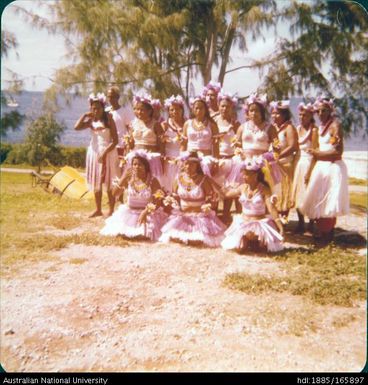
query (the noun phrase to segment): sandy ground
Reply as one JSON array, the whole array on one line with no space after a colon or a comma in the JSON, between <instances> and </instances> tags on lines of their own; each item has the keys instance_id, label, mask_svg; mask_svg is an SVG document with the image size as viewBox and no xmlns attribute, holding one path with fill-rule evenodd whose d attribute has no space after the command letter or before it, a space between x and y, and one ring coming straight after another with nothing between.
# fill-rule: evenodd
<instances>
[{"instance_id":1,"label":"sandy ground","mask_svg":"<svg viewBox=\"0 0 368 385\"><path fill-rule=\"evenodd\" d=\"M241 272L283 275L282 263L276 262L272 256L242 255L228 251L189 247L176 244L152 244L148 242L136 242L127 247L72 245L53 254L54 259L33 264L25 264L16 275L5 276L1 283L1 363L6 371L80 372L125 371L293 371L349 372L361 370L366 362L366 302L357 303L354 307L317 306L303 297L282 294L249 295L223 287L223 279L228 272ZM351 215L338 221L338 226L348 229L359 229L365 236L367 218ZM99 231L104 219L98 218L88 222L79 231ZM57 230L60 235L72 232ZM365 248L359 252L365 259Z\"/></svg>"}]
</instances>

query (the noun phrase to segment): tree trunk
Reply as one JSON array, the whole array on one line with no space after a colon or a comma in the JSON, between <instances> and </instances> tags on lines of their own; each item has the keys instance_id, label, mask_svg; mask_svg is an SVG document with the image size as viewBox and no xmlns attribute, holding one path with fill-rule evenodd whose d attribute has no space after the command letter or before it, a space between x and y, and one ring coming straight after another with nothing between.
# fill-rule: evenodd
<instances>
[{"instance_id":1,"label":"tree trunk","mask_svg":"<svg viewBox=\"0 0 368 385\"><path fill-rule=\"evenodd\" d=\"M237 20L232 19L230 23L226 32L224 46L224 50L223 48L221 63L220 70L218 78L218 83L219 81L221 85L223 85L226 72L226 68L229 60L230 51L232 46L235 35L237 24Z\"/></svg>"},{"instance_id":2,"label":"tree trunk","mask_svg":"<svg viewBox=\"0 0 368 385\"><path fill-rule=\"evenodd\" d=\"M216 54L217 32L217 27L212 13L209 18L208 26L208 30L206 42L205 59L204 67L202 73L204 84L205 85L211 80L212 68L215 58Z\"/></svg>"}]
</instances>

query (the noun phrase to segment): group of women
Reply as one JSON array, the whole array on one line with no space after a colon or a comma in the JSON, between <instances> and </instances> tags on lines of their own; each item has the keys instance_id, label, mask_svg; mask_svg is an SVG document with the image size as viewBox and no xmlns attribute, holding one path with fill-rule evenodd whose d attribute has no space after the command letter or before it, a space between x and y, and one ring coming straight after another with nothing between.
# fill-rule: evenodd
<instances>
[{"instance_id":1,"label":"group of women","mask_svg":"<svg viewBox=\"0 0 368 385\"><path fill-rule=\"evenodd\" d=\"M96 209L92 217L101 215L102 185L106 186L109 202L109 213L101 234L113 236L120 235L131 238L142 237L161 242L178 242L241 250L249 248L273 252L282 250L284 229L291 207L297 210L299 221L296 232L305 232L304 217L308 217L316 238L328 241L332 239L337 216L347 214L349 209L346 166L341 159L343 148L343 136L338 122L335 118L333 100L318 98L315 104L299 104L299 125L296 129L291 122L291 114L288 101L267 102L267 97L253 94L244 103L244 124L237 120L237 99L222 90L219 84L210 82L200 95L190 100L190 119L185 118L185 102L181 96L170 96L161 107L160 101L147 95L135 96L133 102L135 118L130 122L119 104L119 88L111 87L106 95L110 105L106 108L105 94L91 94L89 98L90 110L81 116L75 126L76 130L91 129L92 139L87 151L86 170L88 187L95 193ZM315 124L314 113L318 114L320 128ZM167 111L167 119L160 117L163 109ZM236 214L231 215L231 208L234 201ZM117 201L123 202L115 211Z\"/></svg>"}]
</instances>

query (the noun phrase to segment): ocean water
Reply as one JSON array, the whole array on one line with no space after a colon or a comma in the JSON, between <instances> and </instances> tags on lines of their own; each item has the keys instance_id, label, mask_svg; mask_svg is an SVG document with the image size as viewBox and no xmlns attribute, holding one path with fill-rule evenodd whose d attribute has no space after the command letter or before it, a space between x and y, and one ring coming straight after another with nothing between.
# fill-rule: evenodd
<instances>
[{"instance_id":1,"label":"ocean water","mask_svg":"<svg viewBox=\"0 0 368 385\"><path fill-rule=\"evenodd\" d=\"M60 97L58 102L61 109L56 115L57 121L65 125L66 129L61 138L61 144L69 146L87 146L90 140L90 134L88 130L82 131L75 131L73 127L81 115L89 109L88 100L84 97L75 97L70 105L66 104L65 99ZM25 91L20 94L14 96L19 105L16 110L28 117L35 118L42 115L43 92L35 92ZM367 151L368 147L368 137L365 137L363 132L345 138L345 151ZM24 141L27 124L26 120L17 131L9 131L6 137L1 138L2 142L13 143L20 143ZM291 108L293 115L294 124L296 124L295 118L297 117L297 106L301 99L294 97L291 101ZM133 117L133 113L131 105L125 106L128 116ZM13 107L2 106L1 114L15 109ZM242 113L240 110L239 115L239 120L242 121Z\"/></svg>"}]
</instances>

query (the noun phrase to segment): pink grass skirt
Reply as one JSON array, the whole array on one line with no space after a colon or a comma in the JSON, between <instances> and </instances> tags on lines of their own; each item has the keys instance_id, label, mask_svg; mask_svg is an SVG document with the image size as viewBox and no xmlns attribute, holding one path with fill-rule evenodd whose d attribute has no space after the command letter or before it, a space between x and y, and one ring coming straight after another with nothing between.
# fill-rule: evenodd
<instances>
[{"instance_id":1,"label":"pink grass skirt","mask_svg":"<svg viewBox=\"0 0 368 385\"><path fill-rule=\"evenodd\" d=\"M252 220L245 222L242 214L234 216L231 226L226 230L224 239L221 244L222 248L227 250L236 249L240 249L242 246L242 238L250 232L254 233L257 236L260 243L265 245L270 252L276 252L283 249L283 243L282 245L283 238L276 229L276 226L273 220L269 218L265 218L258 220Z\"/></svg>"},{"instance_id":2,"label":"pink grass skirt","mask_svg":"<svg viewBox=\"0 0 368 385\"><path fill-rule=\"evenodd\" d=\"M147 216L147 220L145 224L138 225L138 219L144 208L140 209L133 209L125 204L121 204L112 216L106 219L104 228L100 232L101 235L115 236L119 235L123 235L130 238L141 236L148 238L153 241L155 241L160 237L163 224L167 221L168 215L164 212L162 208L159 208L155 211Z\"/></svg>"},{"instance_id":3,"label":"pink grass skirt","mask_svg":"<svg viewBox=\"0 0 368 385\"><path fill-rule=\"evenodd\" d=\"M219 220L214 211L210 211L209 213L186 213L179 211L175 211L169 218L168 222L162 227L162 234L158 241L166 243L173 239L177 239L186 244L190 241L200 241L204 244L210 247L219 247L224 237L225 225Z\"/></svg>"}]
</instances>

